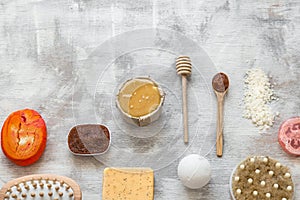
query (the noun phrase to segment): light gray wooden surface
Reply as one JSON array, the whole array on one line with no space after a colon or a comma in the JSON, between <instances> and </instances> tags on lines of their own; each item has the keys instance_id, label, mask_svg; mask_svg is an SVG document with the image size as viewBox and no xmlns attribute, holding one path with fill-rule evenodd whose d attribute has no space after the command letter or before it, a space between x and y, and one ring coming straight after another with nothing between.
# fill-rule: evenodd
<instances>
[{"instance_id":1,"label":"light gray wooden surface","mask_svg":"<svg viewBox=\"0 0 300 200\"><path fill-rule=\"evenodd\" d=\"M230 76L230 89L225 103L224 156L220 158L215 157L215 149L210 151L213 136L209 136L208 145L197 144L193 143L184 154L199 152L202 145L201 155L206 155L212 166L212 179L208 185L198 190L190 190L182 186L177 176L177 166L181 156L171 164L155 172L155 199L195 199L220 200L229 199L229 177L235 165L249 155L268 155L291 167L296 185L295 191L300 191L300 159L284 153L277 142L277 132L281 122L290 117L300 115L300 94L299 89L300 67L300 2L296 0L286 1L223 1L200 1L196 0L176 1L135 0L125 1L67 0L60 1L26 0L0 0L0 120L2 124L10 113L18 109L31 108L40 112L46 121L48 129L48 142L45 152L38 162L28 167L19 167L9 162L1 152L0 157L0 186L11 179L34 173L51 173L68 176L79 183L83 192L83 200L101 199L102 171L106 166L94 158L73 157L68 151L66 144L66 137L69 129L77 123L76 114L80 113L79 98L72 102L74 85L82 80L83 74L89 74L89 67L86 60L102 43L124 32L147 28L159 28L179 32L192 40L205 50L213 63L216 71L223 71ZM273 77L275 94L279 97L279 101L272 104L273 108L281 113L280 118L276 120L274 127L265 133L260 133L249 121L242 118L243 76L248 68L260 67ZM214 124L203 116L199 122L202 126ZM91 110L87 107L82 115L87 117ZM189 104L190 109L200 104L194 101ZM148 147L154 151L158 147L150 143ZM300 192L296 193L295 199L300 199ZM84 118L81 122L95 122ZM170 127L170 133L178 127ZM118 79L117 72L113 78ZM215 108L207 106L214 112ZM119 47L113 47L117 52ZM88 83L89 77L84 77ZM213 112L208 115L216 116ZM135 143L132 147L140 145ZM200 94L201 90L194 93Z\"/></svg>"}]
</instances>

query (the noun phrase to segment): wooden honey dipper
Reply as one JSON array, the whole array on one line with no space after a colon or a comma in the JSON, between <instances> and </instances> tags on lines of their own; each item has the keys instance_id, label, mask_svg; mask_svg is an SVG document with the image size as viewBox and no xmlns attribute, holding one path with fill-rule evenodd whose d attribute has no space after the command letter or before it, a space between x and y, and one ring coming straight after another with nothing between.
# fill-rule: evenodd
<instances>
[{"instance_id":1,"label":"wooden honey dipper","mask_svg":"<svg viewBox=\"0 0 300 200\"><path fill-rule=\"evenodd\" d=\"M191 73L192 66L190 58L187 56L179 56L176 60L176 66L177 74L182 76L182 84L183 110L184 129L184 142L187 143L188 143L188 124L187 105L187 75L188 77Z\"/></svg>"}]
</instances>

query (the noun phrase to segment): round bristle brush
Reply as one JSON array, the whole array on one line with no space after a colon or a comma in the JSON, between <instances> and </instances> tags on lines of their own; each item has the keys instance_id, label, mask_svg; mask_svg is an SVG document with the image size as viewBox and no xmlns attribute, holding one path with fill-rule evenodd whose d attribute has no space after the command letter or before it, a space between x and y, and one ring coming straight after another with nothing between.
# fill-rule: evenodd
<instances>
[{"instance_id":1,"label":"round bristle brush","mask_svg":"<svg viewBox=\"0 0 300 200\"><path fill-rule=\"evenodd\" d=\"M4 185L0 191L0 200L10 200L25 199L29 200L33 199L36 200L41 199L62 200L66 199L71 200L81 200L82 196L80 188L78 184L73 180L67 177L49 174L37 174L35 175L31 175L18 178L8 182Z\"/></svg>"}]
</instances>

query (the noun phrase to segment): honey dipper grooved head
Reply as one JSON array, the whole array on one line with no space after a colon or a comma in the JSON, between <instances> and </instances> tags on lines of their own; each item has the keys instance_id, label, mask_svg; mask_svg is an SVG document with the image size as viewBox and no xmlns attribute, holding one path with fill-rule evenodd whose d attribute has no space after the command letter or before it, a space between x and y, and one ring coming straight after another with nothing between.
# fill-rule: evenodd
<instances>
[{"instance_id":1,"label":"honey dipper grooved head","mask_svg":"<svg viewBox=\"0 0 300 200\"><path fill-rule=\"evenodd\" d=\"M185 75L187 76L191 74L191 72L192 66L190 58L187 56L179 56L176 60L176 66L177 74L180 75Z\"/></svg>"}]
</instances>

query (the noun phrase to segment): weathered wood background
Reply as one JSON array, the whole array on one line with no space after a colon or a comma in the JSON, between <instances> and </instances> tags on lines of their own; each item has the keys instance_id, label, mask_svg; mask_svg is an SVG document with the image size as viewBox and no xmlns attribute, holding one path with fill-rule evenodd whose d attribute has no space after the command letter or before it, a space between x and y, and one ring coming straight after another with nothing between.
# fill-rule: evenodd
<instances>
[{"instance_id":1,"label":"weathered wood background","mask_svg":"<svg viewBox=\"0 0 300 200\"><path fill-rule=\"evenodd\" d=\"M79 183L83 192L83 200L101 199L102 175L105 165L92 157L75 157L69 153L66 144L66 137L69 129L79 121L76 117L81 114L80 122L93 123L88 117L91 110L79 107L80 96L74 99L74 85L78 84L84 74L89 74L89 66L86 61L99 45L115 36L128 31L146 28L159 28L179 32L192 40L198 45L203 48L214 64L217 71L224 71L230 76L231 86L225 105L225 139L224 156L220 158L215 157L215 148L210 152L210 145L198 145L194 143L186 150L185 155L199 151L200 146L204 148L199 152L208 158L212 166L212 179L208 185L198 190L190 190L182 186L177 176L177 166L181 156L170 165L155 171L155 199L193 199L222 200L229 199L229 178L232 170L236 164L249 155L269 155L291 167L296 185L296 199L300 199L300 158L290 156L283 152L277 141L277 132L281 122L290 117L300 115L300 92L299 88L300 70L300 0L255 1L251 0L241 1L235 0L207 1L195 0L173 1L140 0L136 1L56 0L51 1L41 0L0 0L0 120L2 124L10 113L18 109L31 108L40 112L47 122L48 130L48 140L47 147L41 159L30 167L19 167L13 164L0 153L0 186L11 179L34 173L53 173L71 177ZM281 113L274 126L265 133L261 133L251 122L242 118L243 76L248 68L260 67L273 77L272 81L276 83L274 90L280 101L272 103L273 109ZM154 151L160 147L151 143L145 143L140 150ZM201 118L201 126L211 125L211 119ZM198 106L199 102L190 100L189 109ZM211 115L215 117L213 106L207 106ZM211 144L214 138L214 131L209 130L212 135L208 143ZM104 86L115 92L115 87L108 84ZM178 127L169 127L170 134L178 129ZM112 114L103 112L101 118L105 122L105 115ZM179 78L176 76L176 84L180 86ZM132 143L132 149L140 144ZM131 148L130 143L126 141L127 148ZM131 167L141 163L130 163ZM88 83L89 77L84 77ZM190 124L191 131L194 124ZM208 80L212 77L204 77ZM98 102L100 107L104 105Z\"/></svg>"}]
</instances>

